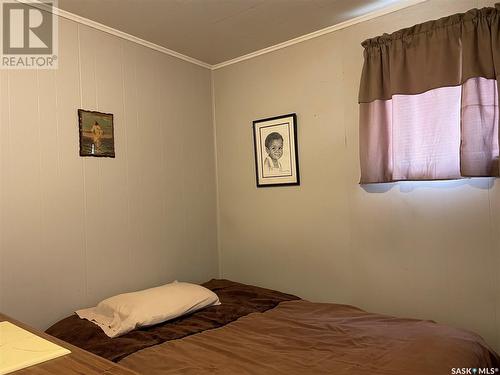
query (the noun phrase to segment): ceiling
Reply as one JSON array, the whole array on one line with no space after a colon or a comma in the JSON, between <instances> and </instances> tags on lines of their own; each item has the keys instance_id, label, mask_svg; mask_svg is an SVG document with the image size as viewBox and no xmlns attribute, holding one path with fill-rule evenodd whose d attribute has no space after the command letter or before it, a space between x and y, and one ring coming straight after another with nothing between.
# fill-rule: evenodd
<instances>
[{"instance_id":1,"label":"ceiling","mask_svg":"<svg viewBox=\"0 0 500 375\"><path fill-rule=\"evenodd\" d=\"M400 0L59 0L59 8L97 22L209 64L214 65L328 27L400 2Z\"/></svg>"}]
</instances>

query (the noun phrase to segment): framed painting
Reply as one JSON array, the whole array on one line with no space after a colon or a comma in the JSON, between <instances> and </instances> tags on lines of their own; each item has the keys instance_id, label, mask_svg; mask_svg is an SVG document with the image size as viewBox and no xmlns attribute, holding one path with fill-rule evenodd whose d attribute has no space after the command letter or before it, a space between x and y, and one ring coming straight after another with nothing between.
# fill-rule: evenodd
<instances>
[{"instance_id":1,"label":"framed painting","mask_svg":"<svg viewBox=\"0 0 500 375\"><path fill-rule=\"evenodd\" d=\"M297 131L297 117L295 113L253 121L253 131L257 187L281 186L290 185L300 185L298 154Z\"/></svg>"},{"instance_id":2,"label":"framed painting","mask_svg":"<svg viewBox=\"0 0 500 375\"><path fill-rule=\"evenodd\" d=\"M108 157L115 158L114 137L113 114L104 113L79 109L78 111L80 142L80 156Z\"/></svg>"}]
</instances>

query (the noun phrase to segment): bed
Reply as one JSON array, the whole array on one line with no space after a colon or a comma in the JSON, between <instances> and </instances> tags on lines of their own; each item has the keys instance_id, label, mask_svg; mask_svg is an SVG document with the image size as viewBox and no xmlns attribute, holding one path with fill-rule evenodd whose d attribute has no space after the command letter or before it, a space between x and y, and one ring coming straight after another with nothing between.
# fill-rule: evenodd
<instances>
[{"instance_id":1,"label":"bed","mask_svg":"<svg viewBox=\"0 0 500 375\"><path fill-rule=\"evenodd\" d=\"M500 358L477 334L428 321L399 318L367 312L353 306L325 303L313 303L289 294L225 280L212 280L202 285L218 294L222 305L209 307L189 315L150 327L140 329L111 340L94 324L75 315L63 319L48 329L47 333L144 375L189 374L321 374L421 375L460 374L475 368L477 373L496 374L500 365Z\"/></svg>"}]
</instances>

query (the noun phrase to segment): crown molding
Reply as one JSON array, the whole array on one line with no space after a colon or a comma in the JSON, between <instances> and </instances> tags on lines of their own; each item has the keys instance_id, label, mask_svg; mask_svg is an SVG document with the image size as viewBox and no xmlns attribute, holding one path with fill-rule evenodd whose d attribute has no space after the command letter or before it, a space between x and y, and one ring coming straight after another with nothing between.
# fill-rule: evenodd
<instances>
[{"instance_id":1,"label":"crown molding","mask_svg":"<svg viewBox=\"0 0 500 375\"><path fill-rule=\"evenodd\" d=\"M48 11L58 16L98 30L138 44L157 51L180 59L208 69L212 69L212 65L188 56L169 49L159 45L134 36L105 25L77 15L56 7L49 8L41 2L37 0L15 0L19 2L31 5L42 10Z\"/></svg>"},{"instance_id":2,"label":"crown molding","mask_svg":"<svg viewBox=\"0 0 500 375\"><path fill-rule=\"evenodd\" d=\"M212 70L216 70L243 61L284 48L330 33L352 26L359 23L392 13L402 9L407 8L429 0L403 0L393 5L386 7L349 20L333 25L299 37L244 55L218 64L212 65Z\"/></svg>"},{"instance_id":3,"label":"crown molding","mask_svg":"<svg viewBox=\"0 0 500 375\"><path fill-rule=\"evenodd\" d=\"M330 33L349 27L353 25L385 15L428 1L429 0L402 0L397 3L366 14L325 28L260 50L220 63L212 65L145 40L132 35L61 9L56 7L52 8L47 8L40 0L15 0L19 2L25 3L44 10L49 11L58 16L118 37L177 58L211 70L216 70L231 65L284 48Z\"/></svg>"}]
</instances>

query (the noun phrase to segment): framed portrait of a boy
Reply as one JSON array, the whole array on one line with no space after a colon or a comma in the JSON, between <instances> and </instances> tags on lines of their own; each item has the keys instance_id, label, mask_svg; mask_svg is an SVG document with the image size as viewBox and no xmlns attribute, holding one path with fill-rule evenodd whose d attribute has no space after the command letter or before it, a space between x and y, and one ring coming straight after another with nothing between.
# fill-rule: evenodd
<instances>
[{"instance_id":1,"label":"framed portrait of a boy","mask_svg":"<svg viewBox=\"0 0 500 375\"><path fill-rule=\"evenodd\" d=\"M253 131L257 187L279 186L290 185L300 185L297 136L297 117L295 113L253 121Z\"/></svg>"},{"instance_id":2,"label":"framed portrait of a boy","mask_svg":"<svg viewBox=\"0 0 500 375\"><path fill-rule=\"evenodd\" d=\"M90 111L79 109L78 111L80 142L80 156L108 157L115 158L114 135L113 114Z\"/></svg>"}]
</instances>

